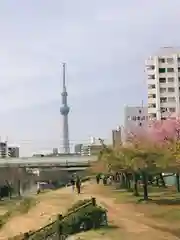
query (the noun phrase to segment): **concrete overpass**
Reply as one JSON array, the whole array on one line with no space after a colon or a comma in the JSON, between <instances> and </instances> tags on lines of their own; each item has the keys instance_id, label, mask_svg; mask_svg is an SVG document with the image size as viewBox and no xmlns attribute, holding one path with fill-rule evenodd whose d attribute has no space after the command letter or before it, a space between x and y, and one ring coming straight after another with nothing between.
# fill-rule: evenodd
<instances>
[{"instance_id":1,"label":"concrete overpass","mask_svg":"<svg viewBox=\"0 0 180 240\"><path fill-rule=\"evenodd\" d=\"M72 156L52 157L41 157L13 158L4 158L0 159L0 168L9 167L28 168L46 168L51 167L51 168L55 167L62 168L85 168L89 166L90 166L91 163L97 160L97 156L84 156L70 155Z\"/></svg>"}]
</instances>

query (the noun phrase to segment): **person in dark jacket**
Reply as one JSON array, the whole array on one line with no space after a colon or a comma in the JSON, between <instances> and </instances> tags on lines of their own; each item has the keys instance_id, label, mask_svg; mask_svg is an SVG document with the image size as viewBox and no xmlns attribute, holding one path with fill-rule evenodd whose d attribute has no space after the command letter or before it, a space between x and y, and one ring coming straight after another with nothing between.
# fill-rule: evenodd
<instances>
[{"instance_id":1,"label":"person in dark jacket","mask_svg":"<svg viewBox=\"0 0 180 240\"><path fill-rule=\"evenodd\" d=\"M80 194L81 190L81 181L79 177L80 176L77 176L76 181L76 185L77 193Z\"/></svg>"},{"instance_id":2,"label":"person in dark jacket","mask_svg":"<svg viewBox=\"0 0 180 240\"><path fill-rule=\"evenodd\" d=\"M97 184L99 184L101 175L99 174L96 175L96 180Z\"/></svg>"},{"instance_id":3,"label":"person in dark jacket","mask_svg":"<svg viewBox=\"0 0 180 240\"><path fill-rule=\"evenodd\" d=\"M73 177L71 180L72 191L73 190L74 192L75 186L75 181Z\"/></svg>"}]
</instances>

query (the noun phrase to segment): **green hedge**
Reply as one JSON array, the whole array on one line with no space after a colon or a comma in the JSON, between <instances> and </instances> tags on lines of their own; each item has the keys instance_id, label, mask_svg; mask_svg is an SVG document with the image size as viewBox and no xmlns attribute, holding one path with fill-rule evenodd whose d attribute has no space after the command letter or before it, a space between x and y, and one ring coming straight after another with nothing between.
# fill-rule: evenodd
<instances>
[{"instance_id":1,"label":"green hedge","mask_svg":"<svg viewBox=\"0 0 180 240\"><path fill-rule=\"evenodd\" d=\"M89 203L91 201L88 199L83 199L85 200L80 200L72 205L68 210L67 212L70 213L68 212L72 212L81 207L84 206L84 205Z\"/></svg>"},{"instance_id":2,"label":"green hedge","mask_svg":"<svg viewBox=\"0 0 180 240\"><path fill-rule=\"evenodd\" d=\"M84 231L94 228L97 228L101 226L104 219L102 218L105 216L106 212L106 210L98 206L94 206L90 205L84 208L81 208L81 210L69 216L62 221L62 230L63 234L67 234L70 235L76 233L77 233L83 230Z\"/></svg>"}]
</instances>

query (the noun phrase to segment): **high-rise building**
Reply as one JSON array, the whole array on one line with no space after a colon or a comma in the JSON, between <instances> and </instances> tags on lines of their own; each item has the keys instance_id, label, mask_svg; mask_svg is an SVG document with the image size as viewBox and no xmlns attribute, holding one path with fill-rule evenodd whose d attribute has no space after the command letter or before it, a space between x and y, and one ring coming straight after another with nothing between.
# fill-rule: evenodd
<instances>
[{"instance_id":1,"label":"high-rise building","mask_svg":"<svg viewBox=\"0 0 180 240\"><path fill-rule=\"evenodd\" d=\"M134 107L126 106L124 110L124 128L122 131L122 140L123 142L128 140L128 139L131 134L131 133L136 134L138 134L143 128L145 129L148 125L148 109L146 106L142 106Z\"/></svg>"},{"instance_id":2,"label":"high-rise building","mask_svg":"<svg viewBox=\"0 0 180 240\"><path fill-rule=\"evenodd\" d=\"M62 128L63 132L63 153L68 154L70 153L69 138L68 120L68 116L70 108L69 107L67 103L67 98L68 94L66 89L65 74L65 63L63 63L63 91L61 95L62 95L62 107L60 108L60 112L63 117L63 130Z\"/></svg>"},{"instance_id":3,"label":"high-rise building","mask_svg":"<svg viewBox=\"0 0 180 240\"><path fill-rule=\"evenodd\" d=\"M113 147L117 147L121 145L121 140L122 142L121 135L121 128L119 128L115 130L112 130L112 143Z\"/></svg>"},{"instance_id":4,"label":"high-rise building","mask_svg":"<svg viewBox=\"0 0 180 240\"><path fill-rule=\"evenodd\" d=\"M160 49L156 54L150 57L146 61L146 70L148 89L148 114L151 119L158 119L156 120L165 119L168 117L178 117L180 114L180 48L166 47Z\"/></svg>"}]
</instances>

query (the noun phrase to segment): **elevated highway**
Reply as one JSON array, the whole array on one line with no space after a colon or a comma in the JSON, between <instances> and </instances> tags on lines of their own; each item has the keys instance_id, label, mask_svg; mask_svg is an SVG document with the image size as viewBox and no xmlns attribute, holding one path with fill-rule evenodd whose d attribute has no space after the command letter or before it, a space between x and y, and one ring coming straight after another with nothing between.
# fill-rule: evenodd
<instances>
[{"instance_id":1,"label":"elevated highway","mask_svg":"<svg viewBox=\"0 0 180 240\"><path fill-rule=\"evenodd\" d=\"M41 157L13 158L4 158L0 159L0 168L9 167L28 168L46 168L50 167L51 168L55 167L64 169L71 168L85 168L89 166L90 166L91 163L97 160L97 156L82 156L72 155L72 156L52 157Z\"/></svg>"}]
</instances>

